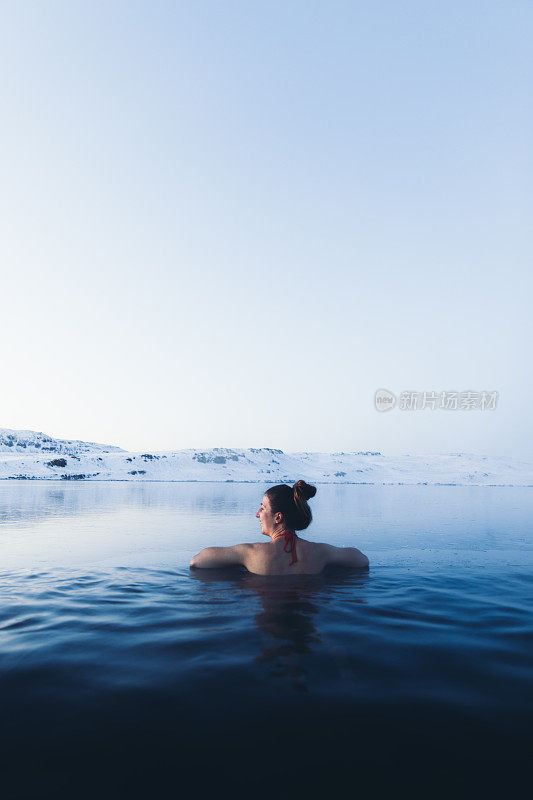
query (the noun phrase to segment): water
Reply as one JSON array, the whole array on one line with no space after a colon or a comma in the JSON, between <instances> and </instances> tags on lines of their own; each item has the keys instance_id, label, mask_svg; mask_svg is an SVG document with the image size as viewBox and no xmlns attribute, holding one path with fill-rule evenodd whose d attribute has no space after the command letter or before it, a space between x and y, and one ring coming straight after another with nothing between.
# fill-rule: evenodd
<instances>
[{"instance_id":1,"label":"water","mask_svg":"<svg viewBox=\"0 0 533 800\"><path fill-rule=\"evenodd\" d=\"M320 576L293 578L259 577L239 568L190 572L188 559L203 546L260 540L255 512L265 487L252 484L173 484L0 482L0 671L2 798L174 796L183 792L296 795L366 790L452 797L513 790L526 773L531 748L533 599L531 595L533 491L529 488L396 486L321 486L313 503L315 520L306 537L361 548L372 561L368 574L330 568Z\"/></svg>"}]
</instances>

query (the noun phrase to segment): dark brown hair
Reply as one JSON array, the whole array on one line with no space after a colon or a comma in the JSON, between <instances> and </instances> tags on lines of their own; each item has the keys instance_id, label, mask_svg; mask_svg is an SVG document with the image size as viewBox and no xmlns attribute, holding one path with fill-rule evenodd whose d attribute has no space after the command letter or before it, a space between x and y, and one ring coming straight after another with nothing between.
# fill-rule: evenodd
<instances>
[{"instance_id":1,"label":"dark brown hair","mask_svg":"<svg viewBox=\"0 0 533 800\"><path fill-rule=\"evenodd\" d=\"M316 494L316 487L307 484L304 480L299 480L291 487L286 484L282 484L271 487L265 493L269 500L272 513L282 512L285 523L291 530L302 530L308 527L312 520L312 514L307 501Z\"/></svg>"}]
</instances>

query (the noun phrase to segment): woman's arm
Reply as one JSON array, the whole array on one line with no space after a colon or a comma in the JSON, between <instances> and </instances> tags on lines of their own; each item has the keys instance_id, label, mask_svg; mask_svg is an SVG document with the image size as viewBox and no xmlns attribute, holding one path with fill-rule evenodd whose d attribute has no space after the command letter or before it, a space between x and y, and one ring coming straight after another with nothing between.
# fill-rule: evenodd
<instances>
[{"instance_id":1,"label":"woman's arm","mask_svg":"<svg viewBox=\"0 0 533 800\"><path fill-rule=\"evenodd\" d=\"M205 548L192 558L190 562L190 567L203 568L214 568L232 565L246 565L246 559L254 545L252 544L239 544L234 546L224 547L209 547Z\"/></svg>"}]
</instances>

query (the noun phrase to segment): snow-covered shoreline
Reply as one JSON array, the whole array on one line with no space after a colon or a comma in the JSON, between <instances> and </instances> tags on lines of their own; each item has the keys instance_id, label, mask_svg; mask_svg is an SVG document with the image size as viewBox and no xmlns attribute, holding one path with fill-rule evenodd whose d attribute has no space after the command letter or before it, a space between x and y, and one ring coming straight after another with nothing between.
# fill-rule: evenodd
<instances>
[{"instance_id":1,"label":"snow-covered shoreline","mask_svg":"<svg viewBox=\"0 0 533 800\"><path fill-rule=\"evenodd\" d=\"M78 441L58 440L41 433L0 429L0 480L176 481L239 482L264 483L292 482L300 478L315 483L384 485L416 485L533 486L533 463L510 458L463 454L387 456L377 452L333 453L284 453L280 450L268 448L233 449L221 448L149 452L127 452L117 447Z\"/></svg>"}]
</instances>

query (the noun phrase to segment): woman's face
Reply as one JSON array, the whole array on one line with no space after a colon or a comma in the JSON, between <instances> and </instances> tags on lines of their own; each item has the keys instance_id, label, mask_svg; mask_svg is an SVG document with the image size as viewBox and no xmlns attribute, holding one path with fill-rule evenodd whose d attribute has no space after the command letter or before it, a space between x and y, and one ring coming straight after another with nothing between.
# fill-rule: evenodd
<instances>
[{"instance_id":1,"label":"woman's face","mask_svg":"<svg viewBox=\"0 0 533 800\"><path fill-rule=\"evenodd\" d=\"M269 535L275 531L276 524L281 520L277 519L282 517L281 513L272 514L270 501L266 494L262 499L260 507L255 516L260 520L261 533L265 535Z\"/></svg>"}]
</instances>

